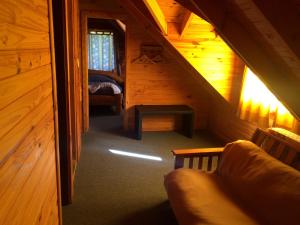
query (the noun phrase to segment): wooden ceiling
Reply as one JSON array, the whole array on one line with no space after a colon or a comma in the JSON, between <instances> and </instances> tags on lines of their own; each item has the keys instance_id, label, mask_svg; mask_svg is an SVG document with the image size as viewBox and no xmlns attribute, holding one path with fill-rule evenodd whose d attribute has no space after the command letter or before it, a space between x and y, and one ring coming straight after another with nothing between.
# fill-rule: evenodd
<instances>
[{"instance_id":1,"label":"wooden ceiling","mask_svg":"<svg viewBox=\"0 0 300 225\"><path fill-rule=\"evenodd\" d=\"M300 53L300 27L298 24L300 20L300 0L225 0L203 0L199 1L191 0L156 0L165 17L168 27L168 32L164 34L172 38L178 37L188 39L189 32L187 26L212 26L211 37L203 36L199 33L190 35L197 41L197 39L209 39L216 35L220 35L222 38L264 82L268 87L294 115L299 119L300 117L300 63L299 59ZM206 24L206 19L211 24ZM199 16L195 17L193 13Z\"/></svg>"},{"instance_id":2,"label":"wooden ceiling","mask_svg":"<svg viewBox=\"0 0 300 225\"><path fill-rule=\"evenodd\" d=\"M299 60L300 28L298 24L300 20L299 7L299 1L291 0L282 1L278 0L271 1L265 0L222 0L208 1L210 0L195 1L191 0L187 1L177 0L184 6L188 8L198 15L204 15L214 26L218 33L245 62L265 83L269 88L295 116L299 119L300 115L300 102L299 98L300 88L300 62Z\"/></svg>"},{"instance_id":3,"label":"wooden ceiling","mask_svg":"<svg viewBox=\"0 0 300 225\"><path fill-rule=\"evenodd\" d=\"M159 5L165 16L167 22L170 23L172 23L171 22L180 24L182 22L183 18L188 11L189 13L189 10L188 10L183 7L177 2L173 0L166 0L162 1L157 1Z\"/></svg>"}]
</instances>

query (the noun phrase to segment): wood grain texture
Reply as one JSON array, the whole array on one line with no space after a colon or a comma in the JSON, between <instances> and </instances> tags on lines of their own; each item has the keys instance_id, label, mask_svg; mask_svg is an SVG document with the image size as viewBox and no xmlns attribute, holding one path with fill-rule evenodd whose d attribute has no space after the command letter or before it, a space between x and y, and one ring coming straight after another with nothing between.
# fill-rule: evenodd
<instances>
[{"instance_id":1,"label":"wood grain texture","mask_svg":"<svg viewBox=\"0 0 300 225\"><path fill-rule=\"evenodd\" d=\"M146 16L144 16L145 12L141 11L143 7L139 5L135 6L126 0L126 4L122 4L124 8L133 15L134 18L147 28L148 33L152 38L163 46L166 52L170 53L171 57L182 69L186 75L185 78L188 77L192 80L195 86L201 87L201 91L205 92L206 94L226 103L226 101L207 80L206 81L202 75L198 72L184 56L180 54L176 48L170 43L170 35L164 37L158 33L153 25L150 20L147 20ZM234 99L237 99L236 95ZM209 98L205 98L208 100L209 102ZM137 4L138 1L134 2ZM187 81L187 79L184 80Z\"/></svg>"},{"instance_id":2,"label":"wood grain texture","mask_svg":"<svg viewBox=\"0 0 300 225\"><path fill-rule=\"evenodd\" d=\"M3 0L0 4L0 102L0 187L0 224L18 225L23 224L29 225L40 224L59 224L57 174L54 120L54 107L52 81L52 70L50 54L48 0Z\"/></svg>"},{"instance_id":3,"label":"wood grain texture","mask_svg":"<svg viewBox=\"0 0 300 225\"><path fill-rule=\"evenodd\" d=\"M2 109L10 103L27 93L29 91L40 85L42 83L50 79L51 77L51 66L49 65L45 65L45 66L38 68L37 69L28 71L17 76L14 76L8 79L1 80L0 83L1 88L0 93L0 109Z\"/></svg>"},{"instance_id":4,"label":"wood grain texture","mask_svg":"<svg viewBox=\"0 0 300 225\"><path fill-rule=\"evenodd\" d=\"M152 43L157 44L157 42L147 35L146 32L142 26L131 19L127 24L127 70L125 86L126 84L126 111L125 118L127 126L125 129L132 129L133 127L134 119L133 106L143 104L159 104L157 105L185 104L191 106L195 112L195 125L196 129L201 129L206 127L208 112L208 107L209 95L195 83L191 76L175 62L172 56L165 51L162 56L166 58L166 64L135 64L131 62L140 55L140 45L143 43ZM177 129L179 123L174 117L170 116L168 117L156 117L149 118L145 117L145 121L143 123L143 130L172 130ZM139 26L139 30L135 28Z\"/></svg>"},{"instance_id":5,"label":"wood grain texture","mask_svg":"<svg viewBox=\"0 0 300 225\"><path fill-rule=\"evenodd\" d=\"M156 0L143 0L143 1L147 7L158 26L161 30L164 35L166 35L168 34L167 27L167 22L163 13L161 9Z\"/></svg>"},{"instance_id":6,"label":"wood grain texture","mask_svg":"<svg viewBox=\"0 0 300 225\"><path fill-rule=\"evenodd\" d=\"M244 64L234 52L230 48L215 32L213 26L203 19L194 14L183 35L174 30L169 33L168 39L172 44L197 70L230 104L235 107L238 105L239 97L239 93L241 89L242 83Z\"/></svg>"},{"instance_id":7,"label":"wood grain texture","mask_svg":"<svg viewBox=\"0 0 300 225\"><path fill-rule=\"evenodd\" d=\"M212 103L211 108L209 119L209 123L208 127L213 133L226 143L237 140L241 139L250 140L254 132L257 127L256 125L246 121L239 119L239 118L233 109L219 102L214 98L211 103Z\"/></svg>"},{"instance_id":8,"label":"wood grain texture","mask_svg":"<svg viewBox=\"0 0 300 225\"><path fill-rule=\"evenodd\" d=\"M40 224L62 224L62 205L60 173L59 149L59 125L58 110L57 87L56 67L55 52L54 26L53 4L52 0L48 0L49 25L50 37L50 53L51 57L52 79L52 86L53 106L54 126L55 148L55 153L56 175L56 190L54 190L53 198L49 199L46 199L42 208L39 219ZM43 213L45 208L49 208L48 212L45 217ZM51 206L49 207L49 201Z\"/></svg>"},{"instance_id":9,"label":"wood grain texture","mask_svg":"<svg viewBox=\"0 0 300 225\"><path fill-rule=\"evenodd\" d=\"M265 83L268 87L276 96L296 118L299 118L300 112L300 107L298 99L299 85L300 84L298 75L294 74L290 67L279 54L275 51L270 52L267 45L261 40L257 40L257 36L266 35L264 32L269 28L268 24L262 27L258 28L259 32L253 32L250 25L252 22L256 15L250 19L245 16L241 16L238 10L232 10L230 8L224 1L191 1L198 9L194 14L205 14L209 19L223 39L225 40L246 63ZM231 10L230 14L227 10ZM184 5L184 1L181 1ZM270 1L269 4L273 4ZM283 77L282 74L286 74Z\"/></svg>"},{"instance_id":10,"label":"wood grain texture","mask_svg":"<svg viewBox=\"0 0 300 225\"><path fill-rule=\"evenodd\" d=\"M49 32L48 25L49 22L48 17L48 13L46 5L42 6L42 5L35 1L30 2L26 1L8 0L2 0L0 7L0 20L4 23L14 24L18 26L32 30L40 31ZM41 3L42 1L38 1ZM45 3L47 1L43 1Z\"/></svg>"},{"instance_id":11,"label":"wood grain texture","mask_svg":"<svg viewBox=\"0 0 300 225\"><path fill-rule=\"evenodd\" d=\"M33 30L28 28L23 27L12 24L6 23L1 23L0 26L0 48L4 50L28 49L41 49L49 48L49 34L46 32Z\"/></svg>"},{"instance_id":12,"label":"wood grain texture","mask_svg":"<svg viewBox=\"0 0 300 225\"><path fill-rule=\"evenodd\" d=\"M50 58L50 54L49 49L41 49L43 50L15 51L1 51L0 54L0 68L1 72L0 76L0 80L8 77L28 71L29 71L38 67L50 64L51 59Z\"/></svg>"},{"instance_id":13,"label":"wood grain texture","mask_svg":"<svg viewBox=\"0 0 300 225\"><path fill-rule=\"evenodd\" d=\"M50 80L49 80L47 81L23 96L16 100L14 103L9 105L2 110L0 112L0 116L2 119L0 122L0 127L3 127L0 131L0 138L17 124L28 114L32 113L33 110L41 104L48 99L49 96L52 92L51 85L52 81Z\"/></svg>"}]
</instances>

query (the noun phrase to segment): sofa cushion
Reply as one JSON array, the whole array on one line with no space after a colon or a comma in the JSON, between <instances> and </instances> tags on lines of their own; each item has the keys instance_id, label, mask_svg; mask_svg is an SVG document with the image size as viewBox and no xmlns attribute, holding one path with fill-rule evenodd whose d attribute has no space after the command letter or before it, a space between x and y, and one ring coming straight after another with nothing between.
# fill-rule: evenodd
<instances>
[{"instance_id":1,"label":"sofa cushion","mask_svg":"<svg viewBox=\"0 0 300 225\"><path fill-rule=\"evenodd\" d=\"M190 169L178 169L168 174L165 178L165 187L167 191L172 208L180 225L207 225L250 225L259 224L235 203L229 196L219 177L213 173L207 173Z\"/></svg>"},{"instance_id":2,"label":"sofa cushion","mask_svg":"<svg viewBox=\"0 0 300 225\"><path fill-rule=\"evenodd\" d=\"M247 141L238 141L228 144L225 148L217 172L226 186L254 213L255 213L263 224L290 225L300 225L300 172L286 165L269 155L260 148L251 142Z\"/></svg>"}]
</instances>

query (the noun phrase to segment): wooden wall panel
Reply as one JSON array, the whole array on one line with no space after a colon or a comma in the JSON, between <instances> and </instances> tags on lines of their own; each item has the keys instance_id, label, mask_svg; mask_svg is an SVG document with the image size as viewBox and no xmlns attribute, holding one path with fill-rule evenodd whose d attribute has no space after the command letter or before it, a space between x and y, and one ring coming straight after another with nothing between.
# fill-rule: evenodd
<instances>
[{"instance_id":1,"label":"wooden wall panel","mask_svg":"<svg viewBox=\"0 0 300 225\"><path fill-rule=\"evenodd\" d=\"M1 51L0 54L0 72L1 70L0 79L1 79L24 72L37 68L41 66L50 64L50 53L49 49L43 49L41 50L34 50L12 51Z\"/></svg>"},{"instance_id":2,"label":"wooden wall panel","mask_svg":"<svg viewBox=\"0 0 300 225\"><path fill-rule=\"evenodd\" d=\"M235 111L227 105L221 103L215 99L213 99L209 116L209 123L208 127L213 133L226 143L237 140L242 139L250 140L251 137L257 127L257 126L249 122L242 120L237 116Z\"/></svg>"},{"instance_id":3,"label":"wooden wall panel","mask_svg":"<svg viewBox=\"0 0 300 225\"><path fill-rule=\"evenodd\" d=\"M99 14L107 13L111 12L110 15L116 14L126 15L126 64L125 92L125 102L124 125L124 129L133 129L134 123L134 113L133 109L134 105L145 104L185 104L191 106L195 111L196 116L195 125L197 129L202 129L206 127L208 119L209 103L209 95L195 83L193 79L189 76L188 72L182 69L168 53L163 53L167 60L167 63L151 64L136 64L131 62L141 55L140 48L142 44L150 44L159 45L147 33L146 29L132 19L120 6L116 1L102 2L84 1L80 1L80 10L92 10L93 14L97 16L97 10L99 10ZM172 130L178 126L176 120L172 115L167 117L146 118L143 124L143 130Z\"/></svg>"},{"instance_id":4,"label":"wooden wall panel","mask_svg":"<svg viewBox=\"0 0 300 225\"><path fill-rule=\"evenodd\" d=\"M53 100L53 75L51 62L49 14L49 4L47 0L16 0L12 1L4 0L0 3L0 110L0 201L0 225L12 225L55 224L59 224L60 206L58 193L57 174L54 111L55 98Z\"/></svg>"},{"instance_id":5,"label":"wooden wall panel","mask_svg":"<svg viewBox=\"0 0 300 225\"><path fill-rule=\"evenodd\" d=\"M133 129L134 121L134 113L133 109L134 105L145 104L168 104L185 104L191 106L195 111L196 116L195 125L196 129L202 129L206 127L209 108L209 95L195 83L189 74L180 67L167 53L163 52L163 56L165 59L166 63L148 64L137 64L132 62L141 55L140 46L143 44L151 43L155 45L159 45L147 34L145 29L135 22L135 21L128 19L127 24L127 58L126 88L126 103L125 128ZM164 117L146 118L143 124L143 130L174 130L178 125L174 116Z\"/></svg>"},{"instance_id":6,"label":"wooden wall panel","mask_svg":"<svg viewBox=\"0 0 300 225\"><path fill-rule=\"evenodd\" d=\"M196 128L203 128L207 127L225 142L242 138L247 139L251 137L252 133L256 127L254 125L238 119L233 109L237 107L241 89L244 64L223 41L214 31L212 26L198 17L194 17L184 35L180 38L179 28L183 14L187 12L175 4L171 1L158 1L164 11L168 24L168 39L173 45L216 89L232 106L232 108L219 101L204 91L199 83L194 82L190 76L189 72L184 70L173 61L172 56L164 55L169 61L165 64L133 64L132 61L140 55L140 45L144 43L155 43L147 34L145 29L129 19L127 22L127 52L126 97L125 128L132 129L134 120L133 106L137 104L187 104L193 107L196 112ZM177 129L180 124L180 119L175 117L156 117L145 118L143 125L144 130L168 130ZM120 11L120 7L110 7L116 3L113 0L109 8L103 4L99 7L81 1L81 8L105 11Z\"/></svg>"},{"instance_id":7,"label":"wooden wall panel","mask_svg":"<svg viewBox=\"0 0 300 225\"><path fill-rule=\"evenodd\" d=\"M239 93L241 89L244 64L239 58L215 32L213 26L204 20L194 14L192 19L181 39L179 38L179 34L176 29L170 30L169 40L173 45L197 70L225 99L235 107L238 105L239 97Z\"/></svg>"}]
</instances>

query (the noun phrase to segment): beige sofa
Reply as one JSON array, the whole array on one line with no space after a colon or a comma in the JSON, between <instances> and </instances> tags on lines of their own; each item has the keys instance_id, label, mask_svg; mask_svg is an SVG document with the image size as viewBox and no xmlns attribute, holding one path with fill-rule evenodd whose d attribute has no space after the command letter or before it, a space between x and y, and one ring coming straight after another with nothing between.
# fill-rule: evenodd
<instances>
[{"instance_id":1,"label":"beige sofa","mask_svg":"<svg viewBox=\"0 0 300 225\"><path fill-rule=\"evenodd\" d=\"M277 225L300 225L300 172L293 168L288 166L269 155L259 147L248 141L238 141L229 144L225 147L217 169L213 172L205 172L193 169L177 169L168 174L165 178L165 187L173 210L180 225L252 225L256 224Z\"/></svg>"}]
</instances>

